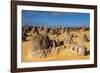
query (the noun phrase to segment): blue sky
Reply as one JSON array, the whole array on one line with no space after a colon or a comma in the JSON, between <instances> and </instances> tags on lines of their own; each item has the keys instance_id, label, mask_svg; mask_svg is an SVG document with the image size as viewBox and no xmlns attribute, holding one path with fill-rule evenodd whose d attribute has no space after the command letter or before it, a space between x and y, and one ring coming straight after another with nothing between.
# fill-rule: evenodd
<instances>
[{"instance_id":1,"label":"blue sky","mask_svg":"<svg viewBox=\"0 0 100 73\"><path fill-rule=\"evenodd\" d=\"M60 25L68 27L69 26L89 26L90 24L90 14L88 13L82 13L68 12L58 12L44 11L35 11L31 10L33 11L27 10L22 10L22 24L24 25L28 24L26 25L32 25L33 24L38 25L53 26L60 26Z\"/></svg>"}]
</instances>

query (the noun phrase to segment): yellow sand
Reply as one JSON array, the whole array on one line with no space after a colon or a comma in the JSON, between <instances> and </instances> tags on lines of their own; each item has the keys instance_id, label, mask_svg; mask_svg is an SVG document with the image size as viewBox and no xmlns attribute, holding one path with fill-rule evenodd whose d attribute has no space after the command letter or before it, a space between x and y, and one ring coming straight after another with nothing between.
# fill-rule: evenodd
<instances>
[{"instance_id":1,"label":"yellow sand","mask_svg":"<svg viewBox=\"0 0 100 73\"><path fill-rule=\"evenodd\" d=\"M32 41L31 40L29 41L22 42L22 62L31 62L44 61L52 61L65 60L82 60L89 59L90 55L89 54L85 56L81 56L74 53L74 52L68 51L66 50L70 48L66 47L65 46L64 51L63 49L61 53L57 53L49 55L47 58L43 58L42 56L42 58L38 57L34 57L30 54L29 50L33 47L31 45ZM79 35L78 33L78 37L74 38L73 39L73 40L78 42L80 45L82 41L80 37L79 37L80 36L82 32L80 29L80 33ZM86 42L84 43L88 51L89 49L90 51L90 42ZM60 39L63 39L64 34L61 35L57 37ZM89 31L84 32L89 36ZM66 45L68 45L67 43Z\"/></svg>"}]
</instances>

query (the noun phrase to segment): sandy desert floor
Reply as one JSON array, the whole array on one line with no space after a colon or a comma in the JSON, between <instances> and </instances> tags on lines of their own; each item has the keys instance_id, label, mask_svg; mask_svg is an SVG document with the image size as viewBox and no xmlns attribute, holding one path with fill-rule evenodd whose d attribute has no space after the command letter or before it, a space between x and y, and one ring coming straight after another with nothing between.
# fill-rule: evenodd
<instances>
[{"instance_id":1,"label":"sandy desert floor","mask_svg":"<svg viewBox=\"0 0 100 73\"><path fill-rule=\"evenodd\" d=\"M32 48L32 41L30 40L28 41L22 42L22 62L32 62L45 61L52 61L65 60L83 60L91 58L90 57L89 50L90 52L90 42L91 41L87 42L84 43L87 49L86 48L87 52L87 55L84 56L76 55L76 53L69 51L69 48L65 46L68 45L69 44L61 45L66 47L63 47L65 48L61 51L63 52L57 53L52 54L45 58L35 57L31 55L29 50ZM73 39L73 40L79 42L77 43L81 43L82 42L80 37L76 37L74 38ZM63 39L63 36L66 34L63 34L58 36L59 39ZM90 32L89 31L85 31L85 34L89 36ZM80 29L78 36L80 36L80 35L82 31ZM51 35L48 36L53 37ZM58 46L57 48L59 48Z\"/></svg>"}]
</instances>

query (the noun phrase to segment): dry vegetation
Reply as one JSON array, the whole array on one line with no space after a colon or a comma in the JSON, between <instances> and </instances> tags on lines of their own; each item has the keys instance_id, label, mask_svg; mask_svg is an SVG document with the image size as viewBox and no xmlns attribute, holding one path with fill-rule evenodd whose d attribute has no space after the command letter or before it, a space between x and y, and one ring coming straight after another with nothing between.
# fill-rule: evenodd
<instances>
[{"instance_id":1,"label":"dry vegetation","mask_svg":"<svg viewBox=\"0 0 100 73\"><path fill-rule=\"evenodd\" d=\"M51 27L35 26L23 26L22 32L23 30L22 37L23 40L22 45L22 60L23 62L27 62L44 61L48 61L65 60L78 60L89 59L90 53L89 55L90 47L90 40L89 36L90 32L88 27L78 27L70 28L60 27L62 26L58 27L55 27L51 28Z\"/></svg>"}]
</instances>

